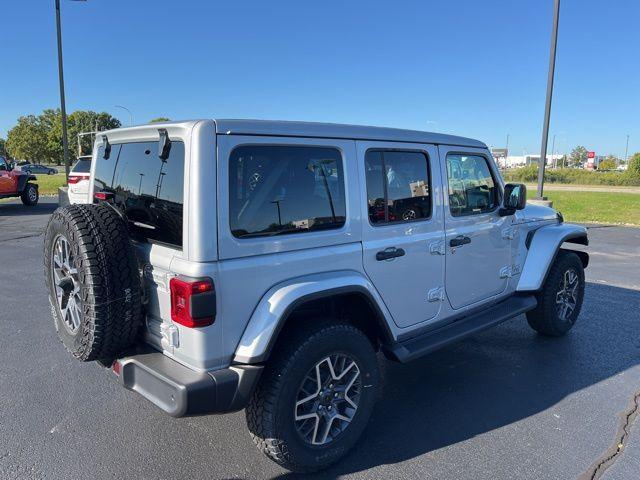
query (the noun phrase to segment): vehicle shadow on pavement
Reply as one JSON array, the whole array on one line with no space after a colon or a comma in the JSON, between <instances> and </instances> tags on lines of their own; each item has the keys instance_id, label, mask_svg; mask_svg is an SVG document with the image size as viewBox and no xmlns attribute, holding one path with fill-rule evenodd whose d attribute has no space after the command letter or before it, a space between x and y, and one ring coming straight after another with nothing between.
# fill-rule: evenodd
<instances>
[{"instance_id":1,"label":"vehicle shadow on pavement","mask_svg":"<svg viewBox=\"0 0 640 480\"><path fill-rule=\"evenodd\" d=\"M26 206L21 203L18 204L14 203L0 203L0 218L6 217L39 215L44 215L51 214L58 207L57 203L45 202L32 206Z\"/></svg>"},{"instance_id":2,"label":"vehicle shadow on pavement","mask_svg":"<svg viewBox=\"0 0 640 480\"><path fill-rule=\"evenodd\" d=\"M530 329L523 316L407 365L383 361L384 387L369 426L356 447L344 460L325 472L318 474L316 478L333 478L387 464L392 465L477 436L547 410L569 395L624 371L640 362L640 345L637 340L638 314L640 307L640 291L592 283L587 283L582 312L574 329L564 338L548 338L540 336ZM288 473L276 478L297 478L296 474Z\"/></svg>"}]
</instances>

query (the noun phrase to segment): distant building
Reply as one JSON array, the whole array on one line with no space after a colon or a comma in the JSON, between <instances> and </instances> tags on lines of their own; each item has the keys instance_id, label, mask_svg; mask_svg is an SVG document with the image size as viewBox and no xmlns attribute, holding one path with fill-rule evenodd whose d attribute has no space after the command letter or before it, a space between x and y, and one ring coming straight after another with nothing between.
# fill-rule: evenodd
<instances>
[{"instance_id":1,"label":"distant building","mask_svg":"<svg viewBox=\"0 0 640 480\"><path fill-rule=\"evenodd\" d=\"M502 167L511 168L522 167L532 165L538 165L540 159L540 155L527 155L519 156L511 155L507 156L504 163L499 162L498 165ZM555 165L565 156L560 154L556 154L552 155L546 155L546 165L551 166Z\"/></svg>"}]
</instances>

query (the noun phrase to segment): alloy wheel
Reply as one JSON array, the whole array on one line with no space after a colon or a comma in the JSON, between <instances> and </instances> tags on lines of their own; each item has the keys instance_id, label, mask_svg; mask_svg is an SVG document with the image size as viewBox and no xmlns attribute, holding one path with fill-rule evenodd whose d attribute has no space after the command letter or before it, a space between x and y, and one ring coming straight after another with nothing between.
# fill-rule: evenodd
<instances>
[{"instance_id":1,"label":"alloy wheel","mask_svg":"<svg viewBox=\"0 0 640 480\"><path fill-rule=\"evenodd\" d=\"M52 283L55 289L56 301L65 328L73 335L78 331L81 321L81 310L80 287L77 270L69 242L63 235L58 235L54 241L52 252L51 273L52 279Z\"/></svg>"},{"instance_id":2,"label":"alloy wheel","mask_svg":"<svg viewBox=\"0 0 640 480\"><path fill-rule=\"evenodd\" d=\"M574 269L567 269L564 273L560 282L559 289L556 295L556 308L558 316L561 320L568 320L575 309L577 305L577 293L579 282L579 277L577 273Z\"/></svg>"},{"instance_id":3,"label":"alloy wheel","mask_svg":"<svg viewBox=\"0 0 640 480\"><path fill-rule=\"evenodd\" d=\"M324 358L320 361L307 373L298 390L295 406L295 426L298 433L306 443L313 445L325 445L330 443L346 430L356 414L362 389L360 370L355 360L344 354L335 354Z\"/></svg>"}]
</instances>

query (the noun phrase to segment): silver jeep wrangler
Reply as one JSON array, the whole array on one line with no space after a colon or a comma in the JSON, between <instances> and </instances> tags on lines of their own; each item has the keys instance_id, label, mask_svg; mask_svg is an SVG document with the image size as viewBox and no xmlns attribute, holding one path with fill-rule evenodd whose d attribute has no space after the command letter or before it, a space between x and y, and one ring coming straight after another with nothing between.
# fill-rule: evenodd
<instances>
[{"instance_id":1,"label":"silver jeep wrangler","mask_svg":"<svg viewBox=\"0 0 640 480\"><path fill-rule=\"evenodd\" d=\"M226 120L199 120L139 126L104 132L96 139L89 194L94 204L62 207L52 215L45 234L44 269L56 330L65 347L80 361L96 360L110 367L125 388L134 390L173 417L245 410L248 427L258 448L276 462L293 471L317 471L337 461L355 444L369 420L379 388L378 351L393 361L407 362L469 335L526 313L530 326L542 335L561 336L576 323L583 300L587 253L565 249L565 243L588 244L584 227L564 223L561 215L549 208L526 204L525 185L505 184L485 144L468 138L407 130L298 122Z\"/></svg>"}]
</instances>

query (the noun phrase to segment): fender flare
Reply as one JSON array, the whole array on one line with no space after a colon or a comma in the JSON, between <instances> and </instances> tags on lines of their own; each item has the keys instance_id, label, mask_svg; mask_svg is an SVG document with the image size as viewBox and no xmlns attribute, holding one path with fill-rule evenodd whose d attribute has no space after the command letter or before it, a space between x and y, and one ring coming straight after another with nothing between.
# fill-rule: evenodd
<instances>
[{"instance_id":1,"label":"fender flare","mask_svg":"<svg viewBox=\"0 0 640 480\"><path fill-rule=\"evenodd\" d=\"M37 180L37 177L33 175L29 174L30 175L21 175L17 177L17 191L18 195L23 193L27 183L31 180ZM36 188L38 188L37 185L36 183Z\"/></svg>"},{"instance_id":2,"label":"fender flare","mask_svg":"<svg viewBox=\"0 0 640 480\"><path fill-rule=\"evenodd\" d=\"M527 238L528 252L518 283L516 290L520 292L536 292L542 288L548 272L564 242L588 245L588 238L586 228L578 225L561 223L563 224L547 225L529 233L531 237ZM580 251L577 252L585 268L588 264L588 253Z\"/></svg>"},{"instance_id":3,"label":"fender flare","mask_svg":"<svg viewBox=\"0 0 640 480\"><path fill-rule=\"evenodd\" d=\"M252 364L264 362L268 358L282 328L289 316L296 308L305 302L340 294L349 293L356 293L362 295L378 313L377 320L387 340L392 341L393 334L389 327L393 324L392 317L372 284L364 275L355 271L335 271L294 278L274 286L263 296L254 311L236 348L233 363Z\"/></svg>"}]
</instances>

